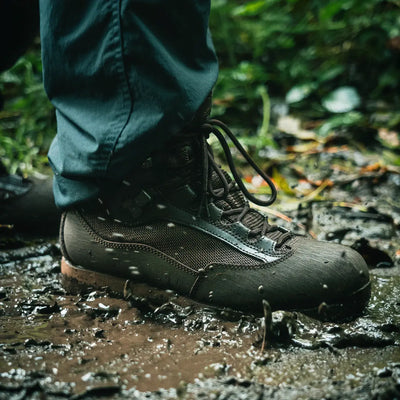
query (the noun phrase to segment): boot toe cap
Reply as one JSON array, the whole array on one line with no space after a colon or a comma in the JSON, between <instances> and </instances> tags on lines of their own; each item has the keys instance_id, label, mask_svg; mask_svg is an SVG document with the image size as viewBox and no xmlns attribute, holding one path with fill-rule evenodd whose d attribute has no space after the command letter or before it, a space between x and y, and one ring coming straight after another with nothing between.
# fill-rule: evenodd
<instances>
[{"instance_id":1,"label":"boot toe cap","mask_svg":"<svg viewBox=\"0 0 400 400\"><path fill-rule=\"evenodd\" d=\"M203 300L208 301L206 297L210 290L213 294L213 301L222 305L230 302L232 307L259 313L262 312L262 299L267 300L273 309L312 310L317 311L323 303L330 307L342 307L345 314L359 313L365 306L370 296L370 284L368 268L361 255L352 249L341 245L301 238L296 242L296 248L292 255L280 262L275 263L243 268L238 267L216 266L208 274L208 278L200 285L198 294Z\"/></svg>"}]
</instances>

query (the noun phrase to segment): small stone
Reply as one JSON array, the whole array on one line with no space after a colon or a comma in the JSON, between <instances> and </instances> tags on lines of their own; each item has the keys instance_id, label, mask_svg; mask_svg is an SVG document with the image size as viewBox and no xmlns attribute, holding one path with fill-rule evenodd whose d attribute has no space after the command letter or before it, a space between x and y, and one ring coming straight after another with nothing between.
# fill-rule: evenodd
<instances>
[{"instance_id":1,"label":"small stone","mask_svg":"<svg viewBox=\"0 0 400 400\"><path fill-rule=\"evenodd\" d=\"M95 332L95 337L98 338L105 338L105 333L103 329L100 329Z\"/></svg>"},{"instance_id":2,"label":"small stone","mask_svg":"<svg viewBox=\"0 0 400 400\"><path fill-rule=\"evenodd\" d=\"M393 372L392 371L392 370L386 367L383 368L377 371L377 376L382 378L391 377Z\"/></svg>"}]
</instances>

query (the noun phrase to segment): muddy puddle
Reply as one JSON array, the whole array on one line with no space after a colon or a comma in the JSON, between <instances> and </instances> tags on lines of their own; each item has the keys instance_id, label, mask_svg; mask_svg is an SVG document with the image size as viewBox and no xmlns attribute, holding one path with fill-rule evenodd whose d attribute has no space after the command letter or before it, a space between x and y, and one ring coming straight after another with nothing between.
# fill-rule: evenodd
<instances>
[{"instance_id":1,"label":"muddy puddle","mask_svg":"<svg viewBox=\"0 0 400 400\"><path fill-rule=\"evenodd\" d=\"M191 302L171 292L139 287L131 293L128 300L109 296L106 290L87 289L77 295L67 291L60 278L60 252L55 240L35 240L28 247L24 241L3 241L0 257L0 399L85 399L110 398L165 399L169 398L228 399L391 399L400 398L400 265L392 250L400 247L393 218L378 216L374 219L357 218L357 211L334 205L323 207L317 204L299 212L297 220L305 224L311 215L319 220L310 226L319 238L327 240L340 240L359 249L370 260L373 285L371 302L363 315L354 321L338 323L321 322L298 313L273 312L273 322L263 346L264 319L225 310L218 310ZM332 220L338 228L332 231ZM361 229L365 236L356 235Z\"/></svg>"},{"instance_id":2,"label":"muddy puddle","mask_svg":"<svg viewBox=\"0 0 400 400\"><path fill-rule=\"evenodd\" d=\"M39 393L54 398L110 396L115 398L152 392L149 398L199 397L202 392L207 399L211 394L237 397L273 392L276 398L319 398L325 396L369 396L400 392L400 280L399 267L373 270L373 297L365 315L351 322L337 324L317 321L298 313L277 312L273 313L273 328L262 351L263 319L228 311L212 309L193 303L166 291L153 290L128 300L108 296L107 292L90 290L78 295L67 294L60 281L58 247L52 243L33 248L8 252L9 259L1 264L0 313L0 381L0 397L6 399L29 397ZM35 250L41 255L31 257Z\"/></svg>"}]
</instances>

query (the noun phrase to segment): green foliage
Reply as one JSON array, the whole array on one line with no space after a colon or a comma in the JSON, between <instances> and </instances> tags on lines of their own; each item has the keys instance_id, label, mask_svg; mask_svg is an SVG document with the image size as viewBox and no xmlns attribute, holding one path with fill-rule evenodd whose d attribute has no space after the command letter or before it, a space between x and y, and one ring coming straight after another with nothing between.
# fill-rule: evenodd
<instances>
[{"instance_id":1,"label":"green foliage","mask_svg":"<svg viewBox=\"0 0 400 400\"><path fill-rule=\"evenodd\" d=\"M292 112L301 112L303 118L327 118L331 112L349 112L356 109L361 110L377 101L387 109L395 110L400 108L400 68L400 48L395 39L400 37L400 2L396 0L387 1L377 0L254 0L250 1L230 0L212 0L211 25L215 46L219 55L221 67L220 79L215 91L215 97L219 100L215 111L218 116L233 107L246 112L259 109L260 101L256 88L267 85L270 97L285 99ZM328 98L335 98L334 110L328 106ZM343 96L338 98L338 92Z\"/></svg>"},{"instance_id":2,"label":"green foliage","mask_svg":"<svg viewBox=\"0 0 400 400\"><path fill-rule=\"evenodd\" d=\"M398 131L400 124L400 0L213 0L210 25L220 62L220 75L214 94L213 114L218 117L224 114L224 120L235 126L245 144L256 153L266 147L275 149L276 117L285 113L296 114L303 120L315 120L316 133L321 137L326 137L334 131L344 129L385 128ZM46 164L46 153L56 130L54 112L42 88L39 46L37 45L10 70L0 74L0 90L5 98L5 108L0 113L0 158L14 173L18 168L25 172Z\"/></svg>"},{"instance_id":3,"label":"green foliage","mask_svg":"<svg viewBox=\"0 0 400 400\"><path fill-rule=\"evenodd\" d=\"M18 169L25 174L35 168L39 168L48 162L46 154L56 130L53 107L48 100L44 91L41 77L42 71L39 47L30 51L15 64L10 70L3 72L0 76L0 90L5 98L5 105L4 110L0 112L0 157L2 161L13 174Z\"/></svg>"}]
</instances>

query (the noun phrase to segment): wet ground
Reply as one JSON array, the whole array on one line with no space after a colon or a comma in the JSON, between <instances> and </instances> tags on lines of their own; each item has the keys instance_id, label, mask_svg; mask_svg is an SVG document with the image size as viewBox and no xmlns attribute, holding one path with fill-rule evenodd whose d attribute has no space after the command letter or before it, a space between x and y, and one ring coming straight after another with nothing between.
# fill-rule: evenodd
<instances>
[{"instance_id":1,"label":"wet ground","mask_svg":"<svg viewBox=\"0 0 400 400\"><path fill-rule=\"evenodd\" d=\"M400 215L398 174L383 177L378 187L369 180L357 180L353 192L332 189L331 194L335 201L309 202L288 213L298 230L307 229L320 239L337 241L357 248L370 263L373 285L372 298L365 314L353 321L341 323L320 322L299 313L273 312L273 324L263 345L264 319L225 310L217 310L193 303L167 291L151 290L144 286L135 289L128 300L109 296L106 290L88 289L78 294L71 294L60 279L60 253L55 239L27 239L3 230L0 242L0 399L77 399L112 398L165 399L169 398L210 399L400 399L400 241L399 237ZM361 207L355 207L355 195Z\"/></svg>"}]
</instances>

